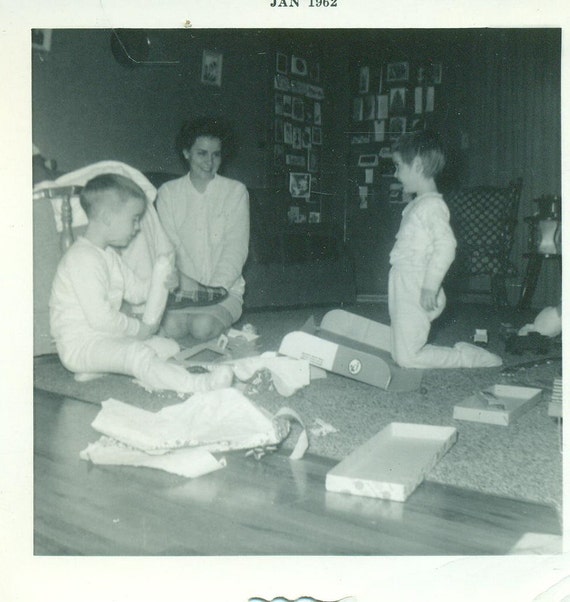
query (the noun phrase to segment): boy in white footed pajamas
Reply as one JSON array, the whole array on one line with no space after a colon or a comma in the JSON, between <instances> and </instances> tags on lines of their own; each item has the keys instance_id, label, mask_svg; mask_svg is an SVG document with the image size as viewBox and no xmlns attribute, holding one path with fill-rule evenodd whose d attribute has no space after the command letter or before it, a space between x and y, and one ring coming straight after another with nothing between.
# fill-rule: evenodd
<instances>
[{"instance_id":1,"label":"boy in white footed pajamas","mask_svg":"<svg viewBox=\"0 0 570 602\"><path fill-rule=\"evenodd\" d=\"M503 365L500 357L469 343L460 342L453 347L444 347L427 344L431 322L443 312L447 301L441 284L455 257L456 240L449 223L449 212L441 194L437 190L435 178L445 166L445 158L441 144L434 134L426 130L402 135L394 145L393 158L396 168L395 176L402 183L404 192L417 195L403 210L401 224L390 257L391 265L388 296L391 325L392 358L401 366L408 368L425 368L490 367Z\"/></svg>"},{"instance_id":2,"label":"boy in white footed pajamas","mask_svg":"<svg viewBox=\"0 0 570 602\"><path fill-rule=\"evenodd\" d=\"M160 324L148 324L121 311L122 302L141 303L147 299L151 279L143 280L125 264L116 250L127 246L140 230L140 220L146 208L146 196L139 186L130 179L118 174L102 174L90 180L81 191L81 204L89 220L85 234L74 243L60 261L53 283L50 301L50 326L62 364L69 370L75 373L78 380L86 380L103 372L120 373L133 376L143 385L152 389L169 389L184 393L229 387L233 376L227 365L207 374L190 374L183 367L165 361L180 349L174 340L154 336Z\"/></svg>"}]
</instances>

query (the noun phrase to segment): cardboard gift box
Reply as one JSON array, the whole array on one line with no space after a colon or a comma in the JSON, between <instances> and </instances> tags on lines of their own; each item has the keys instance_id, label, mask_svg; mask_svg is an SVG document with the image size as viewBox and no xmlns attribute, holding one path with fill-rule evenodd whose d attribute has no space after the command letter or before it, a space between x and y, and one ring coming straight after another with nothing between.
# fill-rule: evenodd
<instances>
[{"instance_id":1,"label":"cardboard gift box","mask_svg":"<svg viewBox=\"0 0 570 602\"><path fill-rule=\"evenodd\" d=\"M294 331L284 336L278 352L294 358L307 360L311 364L332 372L387 390L396 391L412 391L420 388L423 370L400 368L391 358L390 326L338 309L326 313L318 327L312 316L299 331Z\"/></svg>"}]
</instances>

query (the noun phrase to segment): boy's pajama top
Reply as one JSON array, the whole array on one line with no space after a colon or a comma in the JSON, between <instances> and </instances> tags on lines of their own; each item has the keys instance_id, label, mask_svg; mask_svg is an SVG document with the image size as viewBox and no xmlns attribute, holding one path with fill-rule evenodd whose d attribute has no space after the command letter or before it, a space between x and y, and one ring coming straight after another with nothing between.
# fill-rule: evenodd
<instances>
[{"instance_id":1,"label":"boy's pajama top","mask_svg":"<svg viewBox=\"0 0 570 602\"><path fill-rule=\"evenodd\" d=\"M136 340L141 324L139 320L120 311L123 300L136 304L145 302L151 280L141 280L125 263L113 248L101 249L83 237L79 237L61 259L53 282L50 300L50 326L62 364L71 371L77 373L92 373L105 372L120 373L134 376L143 384L153 389L170 389L182 392L191 392L195 390L195 375L189 374L184 368L164 361L180 349L175 341L159 337L153 337L145 341Z\"/></svg>"}]
</instances>

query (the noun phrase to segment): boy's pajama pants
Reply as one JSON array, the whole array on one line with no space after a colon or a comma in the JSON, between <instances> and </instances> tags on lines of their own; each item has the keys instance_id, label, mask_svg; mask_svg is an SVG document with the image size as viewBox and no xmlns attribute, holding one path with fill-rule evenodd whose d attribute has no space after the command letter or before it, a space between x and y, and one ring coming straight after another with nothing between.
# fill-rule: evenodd
<instances>
[{"instance_id":1,"label":"boy's pajama pants","mask_svg":"<svg viewBox=\"0 0 570 602\"><path fill-rule=\"evenodd\" d=\"M486 367L499 366L502 362L499 357L479 347L466 343L458 343L453 347L446 347L427 344L431 324L444 310L446 303L445 293L441 288L437 299L438 305L435 311L427 312L420 305L421 289L424 277L424 271L412 268L392 267L389 274L388 300L391 323L391 334L392 356L395 362L403 368L429 368Z\"/></svg>"},{"instance_id":2,"label":"boy's pajama pants","mask_svg":"<svg viewBox=\"0 0 570 602\"><path fill-rule=\"evenodd\" d=\"M181 366L168 362L167 359L179 351L179 346L174 340L156 336L143 341L128 337L118 337L95 335L91 340L75 345L58 346L58 353L63 364L67 369L75 373L116 373L134 376L142 385L154 390L166 389L181 392L193 392L199 389L201 379L196 378L203 375L191 374Z\"/></svg>"}]
</instances>

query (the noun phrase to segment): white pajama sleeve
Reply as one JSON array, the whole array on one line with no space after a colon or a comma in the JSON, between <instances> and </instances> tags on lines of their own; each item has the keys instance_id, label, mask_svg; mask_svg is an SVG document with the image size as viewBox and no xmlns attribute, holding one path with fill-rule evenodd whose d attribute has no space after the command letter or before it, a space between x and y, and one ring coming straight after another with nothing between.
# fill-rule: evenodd
<instances>
[{"instance_id":1,"label":"white pajama sleeve","mask_svg":"<svg viewBox=\"0 0 570 602\"><path fill-rule=\"evenodd\" d=\"M90 327L94 330L117 335L136 336L140 328L140 323L137 319L130 317L114 308L110 301L108 293L110 284L105 265L89 254L85 253L81 261L69 268L69 276L72 287Z\"/></svg>"},{"instance_id":2,"label":"white pajama sleeve","mask_svg":"<svg viewBox=\"0 0 570 602\"><path fill-rule=\"evenodd\" d=\"M136 305L145 302L147 299L150 286L150 279L144 279L137 275L125 262L121 260L120 263L122 273L125 285L124 294L124 299L128 302Z\"/></svg>"},{"instance_id":3,"label":"white pajama sleeve","mask_svg":"<svg viewBox=\"0 0 570 602\"><path fill-rule=\"evenodd\" d=\"M249 196L246 188L241 186L240 196L232 202L232 212L227 216L223 244L223 249L214 270L211 285L221 286L229 290L242 274L243 267L247 258L249 247L250 221L249 210Z\"/></svg>"},{"instance_id":4,"label":"white pajama sleeve","mask_svg":"<svg viewBox=\"0 0 570 602\"><path fill-rule=\"evenodd\" d=\"M432 240L433 251L428 263L422 287L429 290L436 291L440 288L444 278L455 258L456 240L453 232L449 223L449 213L445 205L438 203L429 206L422 216Z\"/></svg>"}]
</instances>

